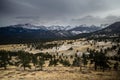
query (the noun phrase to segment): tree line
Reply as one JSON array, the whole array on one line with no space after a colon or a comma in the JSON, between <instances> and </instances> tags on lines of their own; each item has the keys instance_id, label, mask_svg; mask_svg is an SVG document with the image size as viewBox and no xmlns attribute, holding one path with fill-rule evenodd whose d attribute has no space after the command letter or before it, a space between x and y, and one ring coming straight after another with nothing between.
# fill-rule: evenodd
<instances>
[{"instance_id":1,"label":"tree line","mask_svg":"<svg viewBox=\"0 0 120 80\"><path fill-rule=\"evenodd\" d=\"M94 64L94 69L96 70L101 69L99 70L105 71L106 69L110 69L112 68L108 65L112 64L109 62L109 58L105 56L105 54L102 50L99 52L94 50L90 50L90 49L87 51L91 54L87 55L84 52L82 56L77 55L77 53L74 55L68 56L62 55L64 54L59 55L58 53L54 54L44 53L38 53L34 54L23 51L16 51L18 52L9 51L1 50L0 53L0 68L2 68L7 69L10 65L13 66L19 67L24 69L25 71L27 67L28 68L30 69L34 67L35 70L43 70L43 66L45 63L45 61L49 61L48 66L58 66L56 65L61 64L66 67L71 67L69 66L76 67L80 67L80 70L83 64L85 68L85 66L89 63L87 62L90 61L90 64ZM116 62L114 65L114 69L117 70L118 70L118 66L119 66L118 62ZM120 50L119 48L118 55L120 56ZM120 57L119 56L119 60L115 60L118 61L120 61ZM69 61L72 60L72 62Z\"/></svg>"}]
</instances>

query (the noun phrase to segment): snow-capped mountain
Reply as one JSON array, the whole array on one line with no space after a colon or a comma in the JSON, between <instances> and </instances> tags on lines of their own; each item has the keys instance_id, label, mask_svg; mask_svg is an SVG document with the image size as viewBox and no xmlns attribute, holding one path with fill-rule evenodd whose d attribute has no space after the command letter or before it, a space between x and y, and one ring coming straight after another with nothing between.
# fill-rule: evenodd
<instances>
[{"instance_id":1,"label":"snow-capped mountain","mask_svg":"<svg viewBox=\"0 0 120 80\"><path fill-rule=\"evenodd\" d=\"M94 25L89 26L83 25L79 25L81 26L76 26L76 27L69 30L70 31L74 34L75 34L88 33L96 31L101 29L102 28Z\"/></svg>"},{"instance_id":2,"label":"snow-capped mountain","mask_svg":"<svg viewBox=\"0 0 120 80\"><path fill-rule=\"evenodd\" d=\"M44 40L59 39L69 39L69 38L78 34L93 32L94 31L99 30L102 28L93 25L91 26L82 25L73 27L74 26L52 26L48 27L44 26L37 26L30 24L16 24L18 25L13 25L2 27L0 27L0 34L1 32L0 36L1 40L0 38L0 43L11 43L15 42L17 43L22 41L25 42L37 40Z\"/></svg>"},{"instance_id":3,"label":"snow-capped mountain","mask_svg":"<svg viewBox=\"0 0 120 80\"><path fill-rule=\"evenodd\" d=\"M5 43L12 43L27 42L36 41L47 40L51 40L62 39L70 37L68 36L73 36L69 31L59 30L61 31L53 30L48 30L46 27L42 26L36 26L29 24L19 24L17 25L12 25L4 27L0 27L0 39L1 37L0 42L0 44Z\"/></svg>"},{"instance_id":4,"label":"snow-capped mountain","mask_svg":"<svg viewBox=\"0 0 120 80\"><path fill-rule=\"evenodd\" d=\"M11 27L17 27L15 28L19 27L27 29L34 29L32 30L37 29L35 30L39 29L46 30L48 29L44 26L38 26L30 24L31 23L25 23L27 24L23 24L11 25Z\"/></svg>"},{"instance_id":5,"label":"snow-capped mountain","mask_svg":"<svg viewBox=\"0 0 120 80\"><path fill-rule=\"evenodd\" d=\"M92 32L96 30L98 30L104 27L103 26L105 27L105 25L102 24L101 26L90 25L90 26L87 26L86 24L80 25L79 26L49 26L49 27L46 27L48 30L57 30L57 31L62 31L63 30L63 31L71 31L71 32L75 32L75 33L77 32L77 33L89 33L89 32ZM76 32L75 31L76 31Z\"/></svg>"},{"instance_id":6,"label":"snow-capped mountain","mask_svg":"<svg viewBox=\"0 0 120 80\"><path fill-rule=\"evenodd\" d=\"M111 24L101 24L100 27L103 28L104 28L110 25Z\"/></svg>"},{"instance_id":7,"label":"snow-capped mountain","mask_svg":"<svg viewBox=\"0 0 120 80\"><path fill-rule=\"evenodd\" d=\"M65 27L63 26L50 26L46 28L49 30L55 30L60 31L61 30L65 30Z\"/></svg>"},{"instance_id":8,"label":"snow-capped mountain","mask_svg":"<svg viewBox=\"0 0 120 80\"><path fill-rule=\"evenodd\" d=\"M56 26L49 26L47 27L42 25L40 26L33 25L29 23L25 24L20 24L14 25L10 25L10 27L21 27L27 29L31 29L36 30L34 29L38 30L37 29L45 30L49 30L54 31L52 30L63 31L67 31L76 32L74 31L81 33L87 33L92 32L98 30L102 28L104 28L109 24L102 24L99 26L92 25L90 26L85 25L85 24L77 26L58 26L60 25Z\"/></svg>"},{"instance_id":9,"label":"snow-capped mountain","mask_svg":"<svg viewBox=\"0 0 120 80\"><path fill-rule=\"evenodd\" d=\"M76 26L67 26L63 29L65 30L69 30L75 27Z\"/></svg>"},{"instance_id":10,"label":"snow-capped mountain","mask_svg":"<svg viewBox=\"0 0 120 80\"><path fill-rule=\"evenodd\" d=\"M80 37L84 38L83 37L91 38L94 39L92 38L98 39L96 38L101 39L106 39L106 38L110 39L115 37L116 38L120 38L120 22L116 22L112 24L111 24L106 27L96 31L90 33L80 34L77 35L73 37L74 39L77 38L82 38Z\"/></svg>"},{"instance_id":11,"label":"snow-capped mountain","mask_svg":"<svg viewBox=\"0 0 120 80\"><path fill-rule=\"evenodd\" d=\"M39 26L33 25L29 23L25 24L21 24L6 26L7 27L10 29L7 31L12 31L12 30L16 32L19 31L17 32L22 32L27 31L28 32L32 32L33 30L37 32L38 31L48 31L58 35L61 36L67 37L68 36L75 35L83 33L88 33L96 31L101 29L102 28L94 25L88 26L84 24L85 25L73 26L75 27L71 26L47 26L49 27L43 26ZM18 31L15 31L16 30Z\"/></svg>"},{"instance_id":12,"label":"snow-capped mountain","mask_svg":"<svg viewBox=\"0 0 120 80\"><path fill-rule=\"evenodd\" d=\"M58 30L56 31L65 30L66 31L71 29L75 27L73 26L50 26L46 28L49 30Z\"/></svg>"}]
</instances>

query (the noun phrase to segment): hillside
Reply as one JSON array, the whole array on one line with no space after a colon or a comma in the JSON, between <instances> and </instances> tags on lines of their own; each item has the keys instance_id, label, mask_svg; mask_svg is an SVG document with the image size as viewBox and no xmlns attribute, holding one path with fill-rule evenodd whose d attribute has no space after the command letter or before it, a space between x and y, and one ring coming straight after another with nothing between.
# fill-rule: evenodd
<instances>
[{"instance_id":1,"label":"hillside","mask_svg":"<svg viewBox=\"0 0 120 80\"><path fill-rule=\"evenodd\" d=\"M16 43L29 42L39 40L51 39L55 39L58 38L57 35L50 31L46 30L39 29L35 30L36 29L32 30L34 29L28 29L20 27L15 28L17 27L6 27L4 28L0 28L0 34L1 32L0 36L1 40L0 38L0 43Z\"/></svg>"},{"instance_id":2,"label":"hillside","mask_svg":"<svg viewBox=\"0 0 120 80\"><path fill-rule=\"evenodd\" d=\"M100 30L89 33L80 34L73 37L74 38L84 38L82 37L87 38L101 38L105 37L103 38L108 37L106 38L110 37L108 38L113 37L120 37L120 22L116 22L108 26L107 27Z\"/></svg>"},{"instance_id":3,"label":"hillside","mask_svg":"<svg viewBox=\"0 0 120 80\"><path fill-rule=\"evenodd\" d=\"M9 43L23 43L27 42L42 41L56 40L63 39L68 39L72 36L74 36L80 33L77 32L83 33L87 33L92 32L99 29L100 28L93 26L95 27L83 27L81 26L72 28L72 29L68 29L68 26L67 27L59 26L52 26L48 27L44 26L36 26L28 23L26 24L21 24L13 25L2 27L0 29L0 44ZM69 27L70 28L70 25Z\"/></svg>"},{"instance_id":4,"label":"hillside","mask_svg":"<svg viewBox=\"0 0 120 80\"><path fill-rule=\"evenodd\" d=\"M92 34L99 34L112 35L114 34L119 35L120 33L120 22L116 22L103 29L95 32Z\"/></svg>"}]
</instances>

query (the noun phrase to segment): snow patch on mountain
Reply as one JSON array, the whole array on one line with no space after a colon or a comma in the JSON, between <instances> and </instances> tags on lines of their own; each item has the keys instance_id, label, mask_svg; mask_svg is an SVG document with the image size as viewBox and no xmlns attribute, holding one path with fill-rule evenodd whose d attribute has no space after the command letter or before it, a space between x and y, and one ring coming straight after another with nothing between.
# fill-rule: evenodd
<instances>
[{"instance_id":1,"label":"snow patch on mountain","mask_svg":"<svg viewBox=\"0 0 120 80\"><path fill-rule=\"evenodd\" d=\"M25 24L19 24L11 26L13 27L19 27L29 29L33 29L37 30L38 29L47 30L45 26L36 26L29 23Z\"/></svg>"}]
</instances>

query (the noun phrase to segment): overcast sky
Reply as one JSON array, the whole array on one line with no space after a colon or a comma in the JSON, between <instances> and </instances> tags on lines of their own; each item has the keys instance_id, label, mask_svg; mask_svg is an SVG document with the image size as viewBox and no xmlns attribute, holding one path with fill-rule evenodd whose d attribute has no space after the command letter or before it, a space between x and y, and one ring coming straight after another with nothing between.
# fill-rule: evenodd
<instances>
[{"instance_id":1,"label":"overcast sky","mask_svg":"<svg viewBox=\"0 0 120 80\"><path fill-rule=\"evenodd\" d=\"M93 24L97 25L101 24L105 24L114 23L112 22L120 21L120 0L0 0L0 26L12 25L16 24L25 23L29 23L39 25L48 25L46 26L53 25L76 25L85 24L89 25Z\"/></svg>"}]
</instances>

